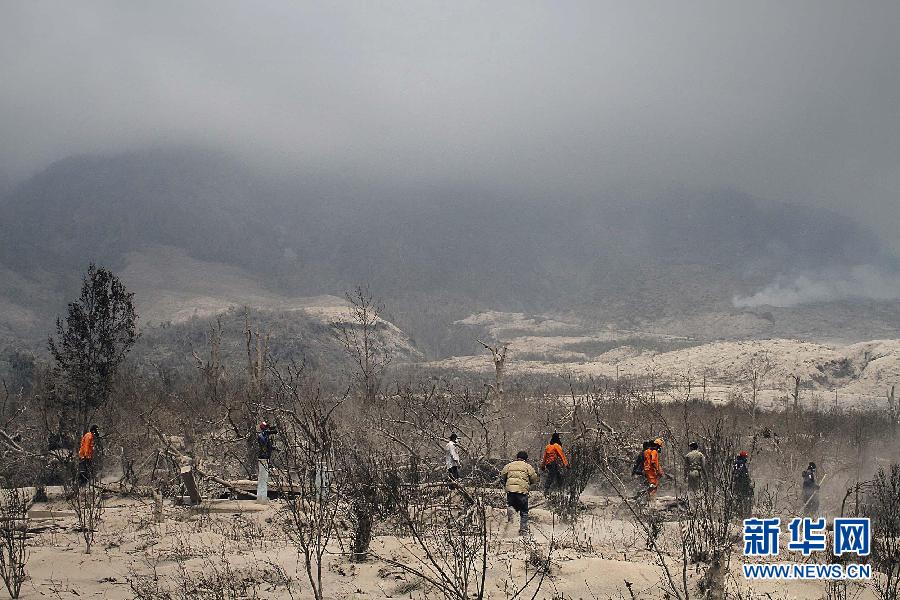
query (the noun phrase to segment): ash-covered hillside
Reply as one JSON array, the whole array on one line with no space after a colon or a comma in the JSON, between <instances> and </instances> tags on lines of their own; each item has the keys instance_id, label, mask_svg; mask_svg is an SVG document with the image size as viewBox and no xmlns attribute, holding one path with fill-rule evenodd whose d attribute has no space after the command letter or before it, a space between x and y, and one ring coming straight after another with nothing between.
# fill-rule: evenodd
<instances>
[{"instance_id":1,"label":"ash-covered hillside","mask_svg":"<svg viewBox=\"0 0 900 600\"><path fill-rule=\"evenodd\" d=\"M527 198L469 184L393 185L333 172L274 178L226 157L192 148L160 148L116 156L73 157L55 164L15 187L0 202L0 269L5 283L0 290L0 334L8 339L41 339L74 290L87 263L94 260L123 273L154 322L185 313L200 296L211 306L265 305L269 297L288 298L334 294L364 282L385 302L389 317L430 356L451 355L471 339L451 324L479 310L505 310L564 314L586 324L700 318L707 313L771 315L762 302L752 301L735 309L735 299L755 298L775 282L866 269L895 278L896 263L873 234L843 216L798 205L763 201L733 191L673 193L663 197L637 198L602 192L591 197ZM900 326L892 279L859 318L883 335ZM851 282L840 301L872 294ZM194 290L199 279L220 282L200 294ZM831 335L827 316L816 334ZM727 325L710 337L729 337ZM178 265L181 276L165 276Z\"/></svg>"}]
</instances>

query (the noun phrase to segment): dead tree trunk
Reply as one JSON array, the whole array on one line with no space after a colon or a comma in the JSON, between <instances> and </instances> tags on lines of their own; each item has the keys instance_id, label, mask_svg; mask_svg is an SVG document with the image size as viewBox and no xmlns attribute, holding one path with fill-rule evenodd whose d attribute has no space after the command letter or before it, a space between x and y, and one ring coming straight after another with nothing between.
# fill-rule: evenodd
<instances>
[{"instance_id":1,"label":"dead tree trunk","mask_svg":"<svg viewBox=\"0 0 900 600\"><path fill-rule=\"evenodd\" d=\"M246 406L244 410L243 420L244 434L246 442L245 469L252 479L257 466L258 448L256 440L256 423L262 418L260 413L264 390L269 338L269 334L261 334L259 328L254 332L250 324L249 311L245 309L245 331L249 386Z\"/></svg>"},{"instance_id":2,"label":"dead tree trunk","mask_svg":"<svg viewBox=\"0 0 900 600\"><path fill-rule=\"evenodd\" d=\"M505 363L508 351L508 345L493 347L480 340L477 340L483 347L491 352L493 362L495 369L495 383L490 387L491 391L491 411L494 412L502 408L504 395L503 382L505 370Z\"/></svg>"},{"instance_id":3,"label":"dead tree trunk","mask_svg":"<svg viewBox=\"0 0 900 600\"><path fill-rule=\"evenodd\" d=\"M794 381L794 386L792 395L793 401L793 409L794 413L799 412L799 405L800 389L801 377L798 375L791 375L791 377Z\"/></svg>"},{"instance_id":4,"label":"dead tree trunk","mask_svg":"<svg viewBox=\"0 0 900 600\"><path fill-rule=\"evenodd\" d=\"M258 401L259 397L261 396L266 365L266 359L268 351L269 334L261 335L258 326L255 332L252 330L249 319L249 312L245 312L245 332L248 363L248 373L251 387L250 392L253 399Z\"/></svg>"},{"instance_id":5,"label":"dead tree trunk","mask_svg":"<svg viewBox=\"0 0 900 600\"><path fill-rule=\"evenodd\" d=\"M508 345L496 346L491 346L480 340L477 340L483 347L490 351L495 369L495 377L494 384L488 386L489 390L487 411L488 421L498 414L505 414L504 409L504 390L503 385L505 370L505 363L508 351ZM506 430L501 418L500 428L502 435L501 442L502 446L501 451L508 452ZM486 441L486 455L491 459L493 445L488 434Z\"/></svg>"},{"instance_id":6,"label":"dead tree trunk","mask_svg":"<svg viewBox=\"0 0 900 600\"><path fill-rule=\"evenodd\" d=\"M888 392L887 397L889 408L889 417L894 433L896 434L897 425L900 420L900 407L895 395L895 386L891 386L889 393Z\"/></svg>"}]
</instances>

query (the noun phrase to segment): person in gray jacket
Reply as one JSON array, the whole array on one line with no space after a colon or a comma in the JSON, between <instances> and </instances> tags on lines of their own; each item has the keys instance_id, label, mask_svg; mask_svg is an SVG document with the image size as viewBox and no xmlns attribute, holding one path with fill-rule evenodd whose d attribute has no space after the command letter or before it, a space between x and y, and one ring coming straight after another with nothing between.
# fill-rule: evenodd
<instances>
[{"instance_id":1,"label":"person in gray jacket","mask_svg":"<svg viewBox=\"0 0 900 600\"><path fill-rule=\"evenodd\" d=\"M519 451L516 456L516 460L507 464L501 471L500 478L504 485L507 496L507 522L512 522L515 511L520 514L520 524L519 531L520 535L527 535L529 531L528 516L528 498L530 486L538 482L539 477L535 469L527 462L528 454L524 451Z\"/></svg>"},{"instance_id":2,"label":"person in gray jacket","mask_svg":"<svg viewBox=\"0 0 900 600\"><path fill-rule=\"evenodd\" d=\"M695 493L700 490L702 480L706 473L706 459L704 454L699 450L699 446L697 442L691 442L689 446L690 450L684 457L684 463L685 477L688 484L688 488L690 492Z\"/></svg>"}]
</instances>

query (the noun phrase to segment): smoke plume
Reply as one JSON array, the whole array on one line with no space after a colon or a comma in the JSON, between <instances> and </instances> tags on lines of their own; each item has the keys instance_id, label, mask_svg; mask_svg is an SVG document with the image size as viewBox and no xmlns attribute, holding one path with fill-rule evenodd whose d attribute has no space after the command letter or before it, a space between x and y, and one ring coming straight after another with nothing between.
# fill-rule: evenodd
<instances>
[{"instance_id":1,"label":"smoke plume","mask_svg":"<svg viewBox=\"0 0 900 600\"><path fill-rule=\"evenodd\" d=\"M803 304L838 301L858 298L882 301L900 300L900 272L871 265L859 265L848 269L828 270L812 274L804 274L793 277L781 276L762 289L748 296L734 296L733 305L739 308L749 308L761 306L790 307Z\"/></svg>"}]
</instances>

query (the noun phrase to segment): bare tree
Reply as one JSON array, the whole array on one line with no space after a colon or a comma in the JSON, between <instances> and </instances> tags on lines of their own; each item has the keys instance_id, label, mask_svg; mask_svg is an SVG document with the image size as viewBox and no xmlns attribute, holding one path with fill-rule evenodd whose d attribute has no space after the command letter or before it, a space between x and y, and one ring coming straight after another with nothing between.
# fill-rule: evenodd
<instances>
[{"instance_id":1,"label":"bare tree","mask_svg":"<svg viewBox=\"0 0 900 600\"><path fill-rule=\"evenodd\" d=\"M244 419L232 420L237 426L243 426L243 432L236 430L238 437L242 432L246 447L246 456L245 463L248 470L252 475L257 464L258 448L255 432L256 426L260 419L262 402L266 392L266 382L269 333L261 334L258 327L254 330L250 324L249 311L245 309L245 320L244 333L248 366L248 376L249 382L246 401L241 415Z\"/></svg>"},{"instance_id":2,"label":"bare tree","mask_svg":"<svg viewBox=\"0 0 900 600\"><path fill-rule=\"evenodd\" d=\"M279 370L271 368L278 382L278 392L281 397L280 407L271 407L276 415L275 422L283 440L280 456L283 467L276 472L274 477L276 488L292 492L285 498L282 509L287 516L288 532L297 546L315 599L323 600L323 562L330 542L338 536L342 481L335 472L335 452L339 444L333 415L344 399L332 400L323 394L321 388L308 378L303 371L292 366Z\"/></svg>"},{"instance_id":3,"label":"bare tree","mask_svg":"<svg viewBox=\"0 0 900 600\"><path fill-rule=\"evenodd\" d=\"M747 362L743 368L743 377L750 389L751 396L750 401L751 417L755 423L758 409L758 399L759 393L769 372L774 368L774 364L768 352L763 351L754 353Z\"/></svg>"},{"instance_id":4,"label":"bare tree","mask_svg":"<svg viewBox=\"0 0 900 600\"><path fill-rule=\"evenodd\" d=\"M350 559L354 562L362 562L367 559L370 545L374 532L375 522L388 503L385 499L386 479L391 472L390 465L379 459L376 451L357 442L345 444L339 458L342 475L345 480L343 490L347 519L350 525ZM391 479L397 482L397 476Z\"/></svg>"},{"instance_id":5,"label":"bare tree","mask_svg":"<svg viewBox=\"0 0 900 600\"><path fill-rule=\"evenodd\" d=\"M208 327L207 340L209 348L209 358L205 359L200 357L196 350L192 350L192 355L197 369L201 373L209 395L215 400L219 399L221 391L221 383L226 375L226 367L221 358L221 345L223 334L222 318L218 317L215 324Z\"/></svg>"},{"instance_id":6,"label":"bare tree","mask_svg":"<svg viewBox=\"0 0 900 600\"><path fill-rule=\"evenodd\" d=\"M27 506L27 501L20 488L14 487L2 491L0 498L0 575L12 599L18 598L22 584L25 579L25 569L28 557L27 546L28 529Z\"/></svg>"},{"instance_id":7,"label":"bare tree","mask_svg":"<svg viewBox=\"0 0 900 600\"><path fill-rule=\"evenodd\" d=\"M799 405L800 398L801 376L797 375L792 375L790 376L794 383L793 388L792 394L793 404L793 410L795 414L799 412L800 403Z\"/></svg>"},{"instance_id":8,"label":"bare tree","mask_svg":"<svg viewBox=\"0 0 900 600\"><path fill-rule=\"evenodd\" d=\"M726 431L723 422L719 421L705 433L706 466L700 492L691 496L687 504L687 510L680 522L683 549L688 561L701 566L702 576L699 586L711 600L725 599L725 581L729 568L733 545L733 521L738 512L737 500L731 483L732 473L732 458L735 452L733 432Z\"/></svg>"},{"instance_id":9,"label":"bare tree","mask_svg":"<svg viewBox=\"0 0 900 600\"><path fill-rule=\"evenodd\" d=\"M507 344L492 346L481 340L476 341L491 353L493 363L495 370L495 375L494 384L490 387L491 391L491 410L502 410L504 397L504 378L508 348Z\"/></svg>"},{"instance_id":10,"label":"bare tree","mask_svg":"<svg viewBox=\"0 0 900 600\"><path fill-rule=\"evenodd\" d=\"M79 486L76 480L69 498L69 502L75 512L79 530L85 543L85 553L90 555L94 539L104 510L102 490L91 481Z\"/></svg>"},{"instance_id":11,"label":"bare tree","mask_svg":"<svg viewBox=\"0 0 900 600\"><path fill-rule=\"evenodd\" d=\"M346 292L346 298L349 303L350 320L332 320L331 331L353 362L356 369L355 377L365 400L371 406L375 401L381 386L383 373L391 361L391 352L378 338L381 329L385 328L385 323L380 317L383 308L374 298L368 288L358 286L351 292Z\"/></svg>"},{"instance_id":12,"label":"bare tree","mask_svg":"<svg viewBox=\"0 0 900 600\"><path fill-rule=\"evenodd\" d=\"M483 488L477 488L467 493L469 505L459 510L452 503L437 500L418 486L405 486L395 500L401 524L412 543L404 544L407 557L381 556L382 560L425 581L445 600L483 600L486 596L486 579L490 542L490 531Z\"/></svg>"},{"instance_id":13,"label":"bare tree","mask_svg":"<svg viewBox=\"0 0 900 600\"><path fill-rule=\"evenodd\" d=\"M871 485L871 490L864 506L863 514L871 519L872 527L872 556L875 567L882 575L874 581L875 588L881 600L895 600L900 597L900 464L891 464L889 473L880 469Z\"/></svg>"},{"instance_id":14,"label":"bare tree","mask_svg":"<svg viewBox=\"0 0 900 600\"><path fill-rule=\"evenodd\" d=\"M261 420L263 402L269 393L269 336L252 323L249 310L244 308L242 333L244 340L245 368L237 370L237 376L230 377L230 366L223 357L222 343L224 335L221 319L207 329L207 348L201 353L192 349L193 361L200 379L197 391L198 396L190 418L182 419L188 437L194 438L199 432L214 433L206 438L208 442L213 443L218 453L239 465L247 476L252 478L256 476L258 449L255 432L257 423ZM245 378L240 377L240 373L247 373Z\"/></svg>"},{"instance_id":15,"label":"bare tree","mask_svg":"<svg viewBox=\"0 0 900 600\"><path fill-rule=\"evenodd\" d=\"M886 394L888 405L889 417L891 426L894 432L896 432L897 426L900 422L900 404L895 396L895 386L891 386L890 391Z\"/></svg>"},{"instance_id":16,"label":"bare tree","mask_svg":"<svg viewBox=\"0 0 900 600\"><path fill-rule=\"evenodd\" d=\"M244 329L250 386L249 392L252 398L258 404L263 392L263 388L266 372L269 337L269 333L261 334L259 327L254 330L250 323L249 310L245 309L244 317L245 321Z\"/></svg>"}]
</instances>

